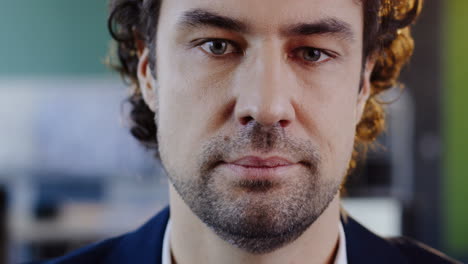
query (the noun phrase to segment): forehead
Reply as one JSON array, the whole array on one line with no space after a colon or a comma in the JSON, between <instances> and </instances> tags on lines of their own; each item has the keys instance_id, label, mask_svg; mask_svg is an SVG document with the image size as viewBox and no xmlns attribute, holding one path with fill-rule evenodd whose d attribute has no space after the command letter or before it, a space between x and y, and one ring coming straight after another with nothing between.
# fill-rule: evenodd
<instances>
[{"instance_id":1,"label":"forehead","mask_svg":"<svg viewBox=\"0 0 468 264\"><path fill-rule=\"evenodd\" d=\"M342 20L350 25L357 35L362 33L363 23L363 15L361 1L351 0L249 0L166 0L162 2L161 13L161 18L175 25L177 20L183 16L184 12L195 9L200 9L212 11L222 15L234 18L251 26L256 32L272 32L285 25L290 24L314 21L326 18L330 18Z\"/></svg>"}]
</instances>

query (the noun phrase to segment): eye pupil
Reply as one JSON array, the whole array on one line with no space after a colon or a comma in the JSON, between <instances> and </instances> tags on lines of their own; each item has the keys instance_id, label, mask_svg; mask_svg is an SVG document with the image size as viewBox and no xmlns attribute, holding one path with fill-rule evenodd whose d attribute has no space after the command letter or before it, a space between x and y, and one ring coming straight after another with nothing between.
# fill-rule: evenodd
<instances>
[{"instance_id":1,"label":"eye pupil","mask_svg":"<svg viewBox=\"0 0 468 264\"><path fill-rule=\"evenodd\" d=\"M224 41L211 41L209 47L211 52L216 55L221 55L225 53L227 48L227 43Z\"/></svg>"},{"instance_id":2,"label":"eye pupil","mask_svg":"<svg viewBox=\"0 0 468 264\"><path fill-rule=\"evenodd\" d=\"M305 50L303 56L305 60L312 61L318 61L320 59L321 55L322 54L320 50L316 49L315 49L310 48Z\"/></svg>"}]
</instances>

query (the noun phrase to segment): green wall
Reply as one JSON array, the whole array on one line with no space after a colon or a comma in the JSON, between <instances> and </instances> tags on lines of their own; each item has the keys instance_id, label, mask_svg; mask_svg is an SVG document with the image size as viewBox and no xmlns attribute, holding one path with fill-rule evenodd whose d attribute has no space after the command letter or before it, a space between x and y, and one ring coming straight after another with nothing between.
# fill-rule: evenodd
<instances>
[{"instance_id":1,"label":"green wall","mask_svg":"<svg viewBox=\"0 0 468 264\"><path fill-rule=\"evenodd\" d=\"M70 75L97 74L106 73L107 69L101 62L105 57L109 38L106 27L107 9L107 0L14 0L12 1L2 1L0 12L0 77L28 76Z\"/></svg>"},{"instance_id":2,"label":"green wall","mask_svg":"<svg viewBox=\"0 0 468 264\"><path fill-rule=\"evenodd\" d=\"M444 44L445 49L442 53L446 60L444 67L446 80L444 90L444 122L446 147L444 158L444 164L445 170L443 174L445 186L444 191L444 223L445 245L448 251L459 256L468 255L468 139L468 0L449 0L442 2L447 5L445 9Z\"/></svg>"}]
</instances>

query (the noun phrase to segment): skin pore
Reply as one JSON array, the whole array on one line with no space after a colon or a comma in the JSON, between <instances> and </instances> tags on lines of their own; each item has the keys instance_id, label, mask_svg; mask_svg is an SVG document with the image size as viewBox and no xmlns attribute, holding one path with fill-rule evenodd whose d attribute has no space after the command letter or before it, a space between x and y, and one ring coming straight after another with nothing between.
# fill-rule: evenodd
<instances>
[{"instance_id":1,"label":"skin pore","mask_svg":"<svg viewBox=\"0 0 468 264\"><path fill-rule=\"evenodd\" d=\"M339 217L339 189L351 157L356 125L359 121L370 90L369 77L373 63L368 63L362 76L362 49L363 21L362 6L355 0L167 0L162 3L156 40L156 81L148 65L148 49L141 47L138 77L145 101L156 114L160 157L170 180L170 204L172 228L171 245L174 261L180 264L189 263L305 263L332 263L337 250ZM289 162L280 168L247 168L238 164L239 159L253 156L263 159L280 158Z\"/></svg>"}]
</instances>

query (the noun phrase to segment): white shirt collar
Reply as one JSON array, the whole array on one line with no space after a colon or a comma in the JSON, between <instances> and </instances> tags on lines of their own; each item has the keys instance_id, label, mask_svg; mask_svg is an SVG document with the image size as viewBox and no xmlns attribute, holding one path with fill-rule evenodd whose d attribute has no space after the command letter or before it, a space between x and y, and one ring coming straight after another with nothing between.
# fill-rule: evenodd
<instances>
[{"instance_id":1,"label":"white shirt collar","mask_svg":"<svg viewBox=\"0 0 468 264\"><path fill-rule=\"evenodd\" d=\"M346 240L344 230L342 225L340 221L339 228L339 242L338 249L334 263L335 264L348 264L347 259L346 244ZM162 259L162 264L172 264L170 242L171 222L169 218L165 232L163 240Z\"/></svg>"},{"instance_id":2,"label":"white shirt collar","mask_svg":"<svg viewBox=\"0 0 468 264\"><path fill-rule=\"evenodd\" d=\"M170 245L170 237L171 227L171 223L170 219L169 219L167 224L163 240L162 257L162 264L172 264L171 250Z\"/></svg>"},{"instance_id":3,"label":"white shirt collar","mask_svg":"<svg viewBox=\"0 0 468 264\"><path fill-rule=\"evenodd\" d=\"M340 221L339 226L339 242L338 249L334 263L335 264L348 264L347 258L346 243L346 239L344 229L342 224Z\"/></svg>"}]
</instances>

